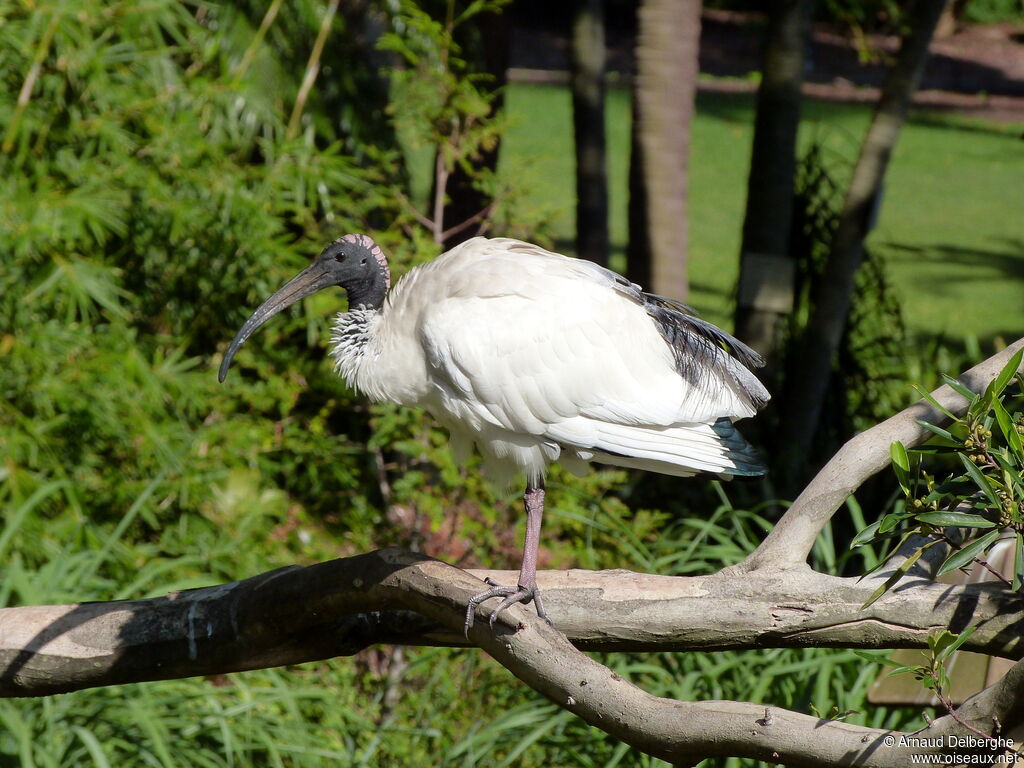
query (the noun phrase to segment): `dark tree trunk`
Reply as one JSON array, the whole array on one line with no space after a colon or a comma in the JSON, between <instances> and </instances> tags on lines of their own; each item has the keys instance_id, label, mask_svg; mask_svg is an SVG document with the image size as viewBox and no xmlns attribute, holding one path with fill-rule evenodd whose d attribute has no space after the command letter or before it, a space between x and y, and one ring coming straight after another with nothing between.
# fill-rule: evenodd
<instances>
[{"instance_id":1,"label":"dark tree trunk","mask_svg":"<svg viewBox=\"0 0 1024 768\"><path fill-rule=\"evenodd\" d=\"M793 187L796 164L796 142L800 119L801 89L804 77L805 57L813 0L771 0L760 84L758 91L755 125L743 234L735 325L736 335L763 355L772 364L780 338L779 328L793 306L794 263L790 249L790 231L793 209Z\"/></svg>"},{"instance_id":2,"label":"dark tree trunk","mask_svg":"<svg viewBox=\"0 0 1024 768\"><path fill-rule=\"evenodd\" d=\"M639 137L638 99L634 91L631 109L631 118L632 122L628 179L629 196L628 209L627 277L641 286L651 288L651 258L647 214L647 191L644 180L642 154Z\"/></svg>"},{"instance_id":3,"label":"dark tree trunk","mask_svg":"<svg viewBox=\"0 0 1024 768\"><path fill-rule=\"evenodd\" d=\"M499 112L503 107L503 90L507 80L510 28L508 15L504 13L484 13L477 16L472 24L462 25L457 33L458 41L467 55L477 62L477 71L491 74L492 89L498 93L493 103L493 112ZM491 198L473 186L473 179L460 165L456 165L447 181L446 190L448 201L444 208L441 231L446 231L463 223L477 215L491 204ZM473 165L479 169L496 170L501 142L496 142L493 147L482 152ZM448 249L480 233L480 226L469 226L458 230L444 240L443 247ZM435 196L432 190L431 199Z\"/></svg>"},{"instance_id":4,"label":"dark tree trunk","mask_svg":"<svg viewBox=\"0 0 1024 768\"><path fill-rule=\"evenodd\" d=\"M605 123L605 52L603 0L577 0L572 26L572 78L573 112L576 164L576 231L577 255L603 265L607 264L609 247Z\"/></svg>"},{"instance_id":5,"label":"dark tree trunk","mask_svg":"<svg viewBox=\"0 0 1024 768\"><path fill-rule=\"evenodd\" d=\"M890 156L895 146L928 57L928 48L946 0L917 0L908 14L909 33L904 39L896 61L888 74L854 169L822 278L812 289L810 320L793 356L792 370L787 371L779 445L785 453L782 458L786 479L791 487L814 470L809 453L825 397L833 363L849 312L855 276L862 260L864 241L872 223Z\"/></svg>"},{"instance_id":6,"label":"dark tree trunk","mask_svg":"<svg viewBox=\"0 0 1024 768\"><path fill-rule=\"evenodd\" d=\"M656 293L684 300L688 292L686 261L688 239L687 179L690 134L697 80L701 0L644 0L639 9L636 55L637 70L634 87L633 151L631 160L630 239L627 256L630 277Z\"/></svg>"}]
</instances>

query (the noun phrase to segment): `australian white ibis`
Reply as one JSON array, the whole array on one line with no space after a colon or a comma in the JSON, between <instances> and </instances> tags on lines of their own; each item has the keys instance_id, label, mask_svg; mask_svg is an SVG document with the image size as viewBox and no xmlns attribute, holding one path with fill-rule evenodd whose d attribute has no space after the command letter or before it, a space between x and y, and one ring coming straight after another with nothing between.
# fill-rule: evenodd
<instances>
[{"instance_id":1,"label":"australian white ibis","mask_svg":"<svg viewBox=\"0 0 1024 768\"><path fill-rule=\"evenodd\" d=\"M349 311L336 316L330 346L337 370L354 388L375 400L425 408L449 431L455 455L465 457L474 445L483 456L485 472L499 484L525 474L526 538L517 586L495 584L469 601L465 627L470 630L477 605L491 598L502 597L489 622L512 603L534 601L539 615L547 619L536 583L537 554L544 502L544 479L547 466L557 460L573 473L582 474L590 461L681 476L708 473L723 476L764 474L765 468L732 421L754 415L770 396L749 369L764 364L755 352L677 302L647 293L611 270L516 240L475 238L410 271L392 291L386 256L369 236L350 233L326 247L313 263L266 300L238 331L221 364L219 378L223 382L235 352L261 324L290 305L323 288L340 285L348 294Z\"/></svg>"}]
</instances>

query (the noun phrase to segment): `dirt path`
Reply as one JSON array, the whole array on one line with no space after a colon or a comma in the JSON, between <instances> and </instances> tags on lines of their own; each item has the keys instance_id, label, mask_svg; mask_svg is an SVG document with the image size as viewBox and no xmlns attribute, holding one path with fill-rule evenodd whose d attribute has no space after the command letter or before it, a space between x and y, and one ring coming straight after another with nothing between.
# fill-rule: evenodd
<instances>
[{"instance_id":1,"label":"dirt path","mask_svg":"<svg viewBox=\"0 0 1024 768\"><path fill-rule=\"evenodd\" d=\"M934 42L915 105L1003 121L1024 122L1024 26L996 24L967 26ZM806 94L818 98L845 101L875 101L887 70L888 63L898 50L899 40L896 36L872 35L863 41L872 58L865 62L857 48L848 37L825 25L819 24L814 27L809 48ZM702 72L724 76L744 77L759 68L759 53L763 22L758 15L708 11L703 16L701 59Z\"/></svg>"},{"instance_id":2,"label":"dirt path","mask_svg":"<svg viewBox=\"0 0 1024 768\"><path fill-rule=\"evenodd\" d=\"M1024 25L999 24L968 26L932 43L931 57L914 104L922 107L1006 122L1024 122ZM846 36L825 25L815 25L809 47L805 91L811 97L830 100L868 102L876 101L889 61L900 43L896 37L876 35L864 39L873 60L862 61L859 51ZM715 77L701 80L702 89L739 92L754 92L757 81L750 74L758 72L764 20L759 14L708 10L703 13L700 58L701 73ZM511 57L513 79L539 81L567 81L568 41L564 35L551 33L549 24L544 27L517 26L513 35ZM634 30L627 24L613 24L607 28L610 77L629 77Z\"/></svg>"}]
</instances>

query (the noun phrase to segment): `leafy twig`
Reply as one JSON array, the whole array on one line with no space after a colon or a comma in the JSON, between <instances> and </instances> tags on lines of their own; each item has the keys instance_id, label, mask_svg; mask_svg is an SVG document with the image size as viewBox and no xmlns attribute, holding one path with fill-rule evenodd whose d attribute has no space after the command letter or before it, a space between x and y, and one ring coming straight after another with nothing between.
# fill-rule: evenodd
<instances>
[{"instance_id":1,"label":"leafy twig","mask_svg":"<svg viewBox=\"0 0 1024 768\"><path fill-rule=\"evenodd\" d=\"M61 16L61 11L58 5L54 10L49 22L36 49L32 64L26 76L18 96L16 108L12 116L2 144L2 151L7 154L12 150L17 132L26 109L31 99L31 95L41 70L42 64L48 53Z\"/></svg>"},{"instance_id":2,"label":"leafy twig","mask_svg":"<svg viewBox=\"0 0 1024 768\"><path fill-rule=\"evenodd\" d=\"M300 121L309 94L318 74L320 60L330 27L341 0L329 0L328 6L325 11L317 37L313 47L288 125L285 134L286 138L291 139L297 135Z\"/></svg>"},{"instance_id":3,"label":"leafy twig","mask_svg":"<svg viewBox=\"0 0 1024 768\"><path fill-rule=\"evenodd\" d=\"M239 82L250 65L261 43L270 27L273 23L282 4L283 0L273 0L263 17L260 25L246 49L233 74L235 85Z\"/></svg>"},{"instance_id":4,"label":"leafy twig","mask_svg":"<svg viewBox=\"0 0 1024 768\"><path fill-rule=\"evenodd\" d=\"M498 198L495 198L486 206L477 213L458 224L453 226L441 233L441 242L445 242L451 237L463 231L468 227L489 217L498 203Z\"/></svg>"},{"instance_id":5,"label":"leafy twig","mask_svg":"<svg viewBox=\"0 0 1024 768\"><path fill-rule=\"evenodd\" d=\"M419 223L427 229L432 232L434 231L434 221L421 213L416 207L404 194L400 189L395 189L395 194L400 203L416 220Z\"/></svg>"}]
</instances>

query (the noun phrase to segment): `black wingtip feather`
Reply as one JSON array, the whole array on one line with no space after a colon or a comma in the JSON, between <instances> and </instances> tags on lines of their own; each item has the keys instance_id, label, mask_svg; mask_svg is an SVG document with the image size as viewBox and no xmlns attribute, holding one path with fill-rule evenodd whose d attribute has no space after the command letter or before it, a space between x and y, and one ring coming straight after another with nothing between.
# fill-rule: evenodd
<instances>
[{"instance_id":1,"label":"black wingtip feather","mask_svg":"<svg viewBox=\"0 0 1024 768\"><path fill-rule=\"evenodd\" d=\"M729 355L750 371L765 366L765 361L756 351L726 332L699 317L694 309L676 300L643 291L641 287L618 274L594 265L610 281L613 288L629 299L643 306L672 350L677 370L682 377L697 386L703 385L710 378L725 378L734 380L756 411L768 403L768 396L763 387L739 380L733 370L729 370L722 353Z\"/></svg>"},{"instance_id":2,"label":"black wingtip feather","mask_svg":"<svg viewBox=\"0 0 1024 768\"><path fill-rule=\"evenodd\" d=\"M729 355L750 371L763 366L765 361L758 353L726 332L696 316L694 310L679 302L652 294L640 293L639 298L673 353L677 370L682 377L696 386L703 386L715 378L734 381L754 409L758 410L767 403L767 394L761 385L753 385L754 379L743 381L727 363Z\"/></svg>"},{"instance_id":3,"label":"black wingtip feather","mask_svg":"<svg viewBox=\"0 0 1024 768\"><path fill-rule=\"evenodd\" d=\"M676 300L649 293L642 293L645 305L649 312L660 325L671 324L693 332L703 338L724 349L749 369L762 368L765 364L763 357L750 347L726 332L699 317L696 310Z\"/></svg>"}]
</instances>

